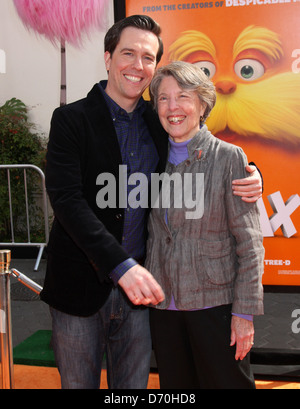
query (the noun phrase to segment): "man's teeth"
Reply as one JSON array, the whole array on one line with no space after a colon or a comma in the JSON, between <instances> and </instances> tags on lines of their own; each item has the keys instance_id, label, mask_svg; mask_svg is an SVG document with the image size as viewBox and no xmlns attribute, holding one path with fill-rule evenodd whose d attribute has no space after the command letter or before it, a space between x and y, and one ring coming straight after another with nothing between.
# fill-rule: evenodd
<instances>
[{"instance_id":1,"label":"man's teeth","mask_svg":"<svg viewBox=\"0 0 300 409\"><path fill-rule=\"evenodd\" d=\"M136 83L141 81L141 78L133 76L125 75L125 79L126 78L131 81L133 82L137 82Z\"/></svg>"}]
</instances>

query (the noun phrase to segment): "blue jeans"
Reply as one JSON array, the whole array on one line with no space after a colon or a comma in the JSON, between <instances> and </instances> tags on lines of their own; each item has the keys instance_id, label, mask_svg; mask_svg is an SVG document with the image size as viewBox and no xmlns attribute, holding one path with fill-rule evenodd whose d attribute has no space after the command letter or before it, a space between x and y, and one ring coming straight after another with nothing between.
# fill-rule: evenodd
<instances>
[{"instance_id":1,"label":"blue jeans","mask_svg":"<svg viewBox=\"0 0 300 409\"><path fill-rule=\"evenodd\" d=\"M66 314L50 308L53 322L53 345L56 361L60 374L63 389L99 389L103 357L106 353L108 386L111 389L147 389L152 347L149 322L149 308L133 306L118 288L114 288L105 304L95 315L88 317L79 317Z\"/></svg>"}]
</instances>

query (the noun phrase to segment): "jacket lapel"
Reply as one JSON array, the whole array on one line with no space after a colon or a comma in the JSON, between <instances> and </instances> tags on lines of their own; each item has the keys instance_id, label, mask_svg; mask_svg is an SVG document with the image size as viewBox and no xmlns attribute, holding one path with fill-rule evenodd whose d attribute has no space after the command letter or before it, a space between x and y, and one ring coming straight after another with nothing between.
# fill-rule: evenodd
<instances>
[{"instance_id":1,"label":"jacket lapel","mask_svg":"<svg viewBox=\"0 0 300 409\"><path fill-rule=\"evenodd\" d=\"M90 92L87 97L87 103L89 106L87 110L87 115L89 118L90 122L94 129L95 134L99 135L99 139L101 146L106 145L111 155L111 162L114 166L117 174L119 169L119 165L122 164L122 159L119 145L117 136L111 116L110 112L98 87L97 83Z\"/></svg>"}]
</instances>

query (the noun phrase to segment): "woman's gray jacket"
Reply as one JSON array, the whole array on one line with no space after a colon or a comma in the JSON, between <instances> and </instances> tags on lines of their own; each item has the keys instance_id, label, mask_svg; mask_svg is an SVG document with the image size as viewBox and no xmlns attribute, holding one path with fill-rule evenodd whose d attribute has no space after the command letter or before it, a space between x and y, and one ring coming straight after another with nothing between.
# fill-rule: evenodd
<instances>
[{"instance_id":1,"label":"woman's gray jacket","mask_svg":"<svg viewBox=\"0 0 300 409\"><path fill-rule=\"evenodd\" d=\"M165 201L164 205L167 209L167 224L166 220L166 209L161 206L152 210L148 224L149 236L147 248L147 257L145 266L153 275L161 285L166 299L155 308L166 309L173 294L177 308L181 310L198 309L232 303L232 313L258 315L263 314L263 296L262 277L264 265L264 248L257 203L248 204L232 193L232 180L247 177L246 166L248 162L242 149L217 139L204 126L188 145L189 158L177 166L167 163L166 174L174 176L164 179L159 199ZM166 202L170 193L170 205ZM192 208L192 199L196 202ZM193 197L190 196L192 186ZM174 200L177 208L173 208Z\"/></svg>"}]
</instances>

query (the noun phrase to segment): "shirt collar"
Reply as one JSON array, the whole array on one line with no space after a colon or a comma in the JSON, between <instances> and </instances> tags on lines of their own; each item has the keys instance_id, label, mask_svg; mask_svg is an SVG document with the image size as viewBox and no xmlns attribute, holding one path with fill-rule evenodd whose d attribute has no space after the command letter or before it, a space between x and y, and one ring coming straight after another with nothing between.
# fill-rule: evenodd
<instances>
[{"instance_id":1,"label":"shirt collar","mask_svg":"<svg viewBox=\"0 0 300 409\"><path fill-rule=\"evenodd\" d=\"M99 85L100 90L107 104L113 118L117 117L121 115L128 115L128 113L115 102L105 91L107 84L107 80L103 80L105 81L100 81L98 85ZM137 113L141 116L143 114L146 108L146 104L142 96L139 100L137 105L133 113Z\"/></svg>"},{"instance_id":2,"label":"shirt collar","mask_svg":"<svg viewBox=\"0 0 300 409\"><path fill-rule=\"evenodd\" d=\"M187 146L190 158L191 157L193 156L195 151L199 152L200 151L201 151L201 155L202 160L206 156L213 137L214 138L215 138L210 132L205 124L201 127L201 128L196 134L190 141Z\"/></svg>"}]
</instances>

